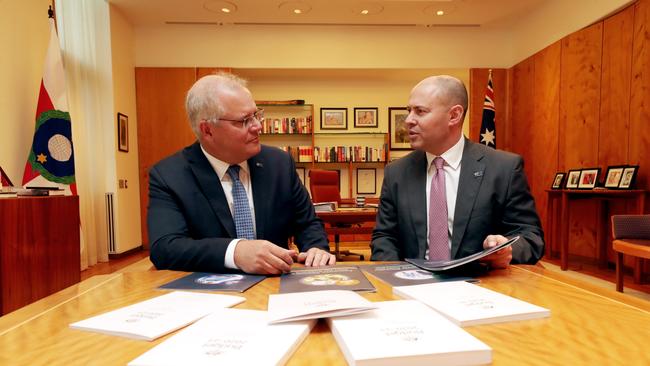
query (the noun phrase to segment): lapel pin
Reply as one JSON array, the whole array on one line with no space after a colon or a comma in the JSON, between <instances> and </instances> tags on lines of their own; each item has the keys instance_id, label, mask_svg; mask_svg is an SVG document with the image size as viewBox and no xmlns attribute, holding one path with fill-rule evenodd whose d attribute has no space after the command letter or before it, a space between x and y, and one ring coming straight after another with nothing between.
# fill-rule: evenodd
<instances>
[{"instance_id":1,"label":"lapel pin","mask_svg":"<svg viewBox=\"0 0 650 366\"><path fill-rule=\"evenodd\" d=\"M256 162L256 166L262 168L263 166L263 164L259 162Z\"/></svg>"},{"instance_id":2,"label":"lapel pin","mask_svg":"<svg viewBox=\"0 0 650 366\"><path fill-rule=\"evenodd\" d=\"M482 174L485 172L481 171L477 171L472 174L476 177L480 177L484 175Z\"/></svg>"}]
</instances>

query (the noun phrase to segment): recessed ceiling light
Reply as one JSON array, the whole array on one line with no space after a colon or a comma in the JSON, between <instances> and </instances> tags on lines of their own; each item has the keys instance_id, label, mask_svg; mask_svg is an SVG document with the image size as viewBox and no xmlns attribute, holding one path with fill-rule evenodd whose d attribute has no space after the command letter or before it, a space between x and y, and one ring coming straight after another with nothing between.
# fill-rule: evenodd
<instances>
[{"instance_id":1,"label":"recessed ceiling light","mask_svg":"<svg viewBox=\"0 0 650 366\"><path fill-rule=\"evenodd\" d=\"M364 8L361 12L362 15L366 15L369 14L369 10L365 9Z\"/></svg>"},{"instance_id":2,"label":"recessed ceiling light","mask_svg":"<svg viewBox=\"0 0 650 366\"><path fill-rule=\"evenodd\" d=\"M218 0L208 0L204 2L203 7L205 9L208 11L219 14L227 13L235 13L238 9L236 5L230 1Z\"/></svg>"},{"instance_id":3,"label":"recessed ceiling light","mask_svg":"<svg viewBox=\"0 0 650 366\"><path fill-rule=\"evenodd\" d=\"M353 14L360 15L375 15L381 13L384 9L382 5L377 1L366 1L364 2L358 2L350 6L349 10L350 9Z\"/></svg>"},{"instance_id":4,"label":"recessed ceiling light","mask_svg":"<svg viewBox=\"0 0 650 366\"><path fill-rule=\"evenodd\" d=\"M296 14L301 14L302 12L302 10L300 9L295 9L292 11Z\"/></svg>"},{"instance_id":5,"label":"recessed ceiling light","mask_svg":"<svg viewBox=\"0 0 650 366\"><path fill-rule=\"evenodd\" d=\"M282 3L277 7L283 12L294 14L305 14L309 13L312 8L308 3L301 1L286 1Z\"/></svg>"},{"instance_id":6,"label":"recessed ceiling light","mask_svg":"<svg viewBox=\"0 0 650 366\"><path fill-rule=\"evenodd\" d=\"M458 7L457 5L451 2L447 3L443 2L436 2L435 4L428 6L423 9L423 13L429 15L433 15L440 16L444 15L447 16L451 16L451 14L454 14Z\"/></svg>"},{"instance_id":7,"label":"recessed ceiling light","mask_svg":"<svg viewBox=\"0 0 650 366\"><path fill-rule=\"evenodd\" d=\"M225 13L229 13L232 11L228 8L225 7L220 10Z\"/></svg>"},{"instance_id":8,"label":"recessed ceiling light","mask_svg":"<svg viewBox=\"0 0 650 366\"><path fill-rule=\"evenodd\" d=\"M444 11L442 10L438 10L436 13L436 15L440 16L444 15Z\"/></svg>"}]
</instances>

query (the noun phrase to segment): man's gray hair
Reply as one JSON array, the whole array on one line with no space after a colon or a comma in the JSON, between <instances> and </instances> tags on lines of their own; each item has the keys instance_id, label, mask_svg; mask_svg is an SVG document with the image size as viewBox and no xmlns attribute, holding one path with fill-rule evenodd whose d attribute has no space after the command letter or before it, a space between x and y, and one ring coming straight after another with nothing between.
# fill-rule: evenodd
<instances>
[{"instance_id":1,"label":"man's gray hair","mask_svg":"<svg viewBox=\"0 0 650 366\"><path fill-rule=\"evenodd\" d=\"M189 90L186 97L185 106L191 127L197 137L200 136L199 122L203 120L211 121L216 123L223 114L224 111L218 96L219 91L225 89L234 89L239 87L246 88L247 81L231 73L225 72L217 72L217 73L203 77L196 82Z\"/></svg>"}]
</instances>

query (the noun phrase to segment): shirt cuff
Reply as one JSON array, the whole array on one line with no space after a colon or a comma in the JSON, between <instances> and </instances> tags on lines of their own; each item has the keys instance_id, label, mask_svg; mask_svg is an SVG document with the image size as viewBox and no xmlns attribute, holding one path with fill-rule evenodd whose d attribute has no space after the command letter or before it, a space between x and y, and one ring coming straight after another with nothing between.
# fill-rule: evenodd
<instances>
[{"instance_id":1,"label":"shirt cuff","mask_svg":"<svg viewBox=\"0 0 650 366\"><path fill-rule=\"evenodd\" d=\"M229 243L225 254L224 261L224 265L226 268L235 269L239 269L235 263L234 254L235 256L235 249L238 243L238 242L243 239L234 239Z\"/></svg>"}]
</instances>

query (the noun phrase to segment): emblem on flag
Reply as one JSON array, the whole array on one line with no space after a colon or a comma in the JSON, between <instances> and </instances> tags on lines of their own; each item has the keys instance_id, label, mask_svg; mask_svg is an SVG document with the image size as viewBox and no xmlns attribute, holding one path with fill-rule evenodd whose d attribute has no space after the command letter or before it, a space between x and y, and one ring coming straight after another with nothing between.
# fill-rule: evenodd
<instances>
[{"instance_id":1,"label":"emblem on flag","mask_svg":"<svg viewBox=\"0 0 650 366\"><path fill-rule=\"evenodd\" d=\"M480 142L488 146L496 149L496 139L495 116L494 94L492 80L492 70L490 70L485 96L483 110L481 127L480 132L481 138Z\"/></svg>"}]
</instances>

